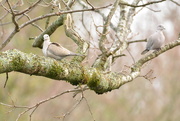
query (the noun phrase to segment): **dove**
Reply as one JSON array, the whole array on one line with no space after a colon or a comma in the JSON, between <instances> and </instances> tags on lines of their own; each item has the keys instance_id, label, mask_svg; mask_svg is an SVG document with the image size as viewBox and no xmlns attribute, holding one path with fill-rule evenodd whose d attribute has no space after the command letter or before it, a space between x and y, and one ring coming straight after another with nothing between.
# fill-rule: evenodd
<instances>
[{"instance_id":1,"label":"dove","mask_svg":"<svg viewBox=\"0 0 180 121\"><path fill-rule=\"evenodd\" d=\"M61 44L55 43L50 41L50 38L48 34L45 34L43 37L44 40L43 45L42 51L44 55L44 56L56 59L56 60L60 60L68 56L83 56L80 54L74 53L60 45Z\"/></svg>"},{"instance_id":2,"label":"dove","mask_svg":"<svg viewBox=\"0 0 180 121\"><path fill-rule=\"evenodd\" d=\"M147 52L151 50L155 50L158 51L161 47L163 44L165 40L165 37L163 33L163 29L164 31L165 29L162 25L158 25L156 32L155 32L147 38L147 42L146 49L140 54L143 55L147 53Z\"/></svg>"}]
</instances>

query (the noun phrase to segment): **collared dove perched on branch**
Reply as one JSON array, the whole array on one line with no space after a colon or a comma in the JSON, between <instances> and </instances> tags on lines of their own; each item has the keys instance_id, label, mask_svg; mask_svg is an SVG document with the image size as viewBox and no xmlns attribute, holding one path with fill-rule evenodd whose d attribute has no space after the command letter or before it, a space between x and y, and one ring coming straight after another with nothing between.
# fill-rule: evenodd
<instances>
[{"instance_id":1,"label":"collared dove perched on branch","mask_svg":"<svg viewBox=\"0 0 180 121\"><path fill-rule=\"evenodd\" d=\"M42 49L43 53L46 57L50 57L56 59L56 60L60 60L68 56L81 56L83 55L74 53L67 49L61 46L60 44L51 42L50 39L49 35L47 34L46 34L42 37L44 38L43 47Z\"/></svg>"},{"instance_id":2,"label":"collared dove perched on branch","mask_svg":"<svg viewBox=\"0 0 180 121\"><path fill-rule=\"evenodd\" d=\"M141 53L142 55L145 54L150 50L159 50L163 44L165 40L165 39L163 32L164 28L165 29L162 25L158 25L156 32L154 33L150 36L149 37L148 39L147 37L147 42L146 49Z\"/></svg>"}]
</instances>

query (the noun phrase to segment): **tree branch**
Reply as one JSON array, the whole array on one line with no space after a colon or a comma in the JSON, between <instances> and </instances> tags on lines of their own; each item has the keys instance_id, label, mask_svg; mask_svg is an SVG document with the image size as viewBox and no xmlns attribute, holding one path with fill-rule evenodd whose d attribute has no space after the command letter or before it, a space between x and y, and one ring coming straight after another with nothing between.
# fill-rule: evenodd
<instances>
[{"instance_id":1,"label":"tree branch","mask_svg":"<svg viewBox=\"0 0 180 121\"><path fill-rule=\"evenodd\" d=\"M147 42L147 39L144 39L140 40L128 41L128 45L129 44L140 42Z\"/></svg>"},{"instance_id":2,"label":"tree branch","mask_svg":"<svg viewBox=\"0 0 180 121\"><path fill-rule=\"evenodd\" d=\"M107 36L106 38L108 31L109 33L109 26L111 22L111 20L115 12L118 7L118 5L120 1L121 0L116 0L116 1L112 7L109 13L105 22L103 26L103 31L100 38L99 43L99 47L102 53L104 53L108 50L106 49L104 44L107 39Z\"/></svg>"},{"instance_id":3,"label":"tree branch","mask_svg":"<svg viewBox=\"0 0 180 121\"><path fill-rule=\"evenodd\" d=\"M170 1L179 6L180 6L180 3L177 2L173 0L170 0Z\"/></svg>"},{"instance_id":4,"label":"tree branch","mask_svg":"<svg viewBox=\"0 0 180 121\"><path fill-rule=\"evenodd\" d=\"M40 0L39 0L33 4L29 7L22 11L15 14L15 16L21 15L31 10L32 9L42 1Z\"/></svg>"},{"instance_id":5,"label":"tree branch","mask_svg":"<svg viewBox=\"0 0 180 121\"><path fill-rule=\"evenodd\" d=\"M65 61L57 61L53 59L48 58L32 54L27 54L17 50L16 49L12 50L8 50L4 52L0 53L1 58L0 59L0 73L4 73L14 71L25 73L31 75L43 76L49 78L59 80L63 80L67 81L73 85L83 84L87 84L92 91L93 89L96 93L101 94L112 90L117 89L124 84L125 84L132 81L139 76L142 65L150 60L151 60L163 53L179 45L180 45L180 39L175 41L174 41L164 46L160 51L152 53L142 58L138 61L136 62L132 68L131 73L127 75L112 72L108 73L105 73L95 68L87 67L85 67L77 63L68 63Z\"/></svg>"},{"instance_id":6,"label":"tree branch","mask_svg":"<svg viewBox=\"0 0 180 121\"><path fill-rule=\"evenodd\" d=\"M118 4L123 5L124 5L132 7L145 7L145 6L157 3L160 3L165 1L167 0L159 0L157 1L148 2L145 4L139 5L129 4L125 2L121 2Z\"/></svg>"}]
</instances>

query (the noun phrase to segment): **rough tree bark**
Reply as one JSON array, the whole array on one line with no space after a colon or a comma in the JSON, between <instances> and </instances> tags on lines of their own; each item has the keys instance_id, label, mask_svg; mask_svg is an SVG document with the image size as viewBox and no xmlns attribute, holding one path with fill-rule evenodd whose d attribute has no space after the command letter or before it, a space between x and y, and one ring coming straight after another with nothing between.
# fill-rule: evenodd
<instances>
[{"instance_id":1,"label":"rough tree bark","mask_svg":"<svg viewBox=\"0 0 180 121\"><path fill-rule=\"evenodd\" d=\"M86 67L82 66L79 62L73 61L69 63L65 61L57 61L53 59L40 56L31 53L31 54L24 53L20 51L15 49L11 50L9 50L0 53L0 73L4 73L8 72L15 71L31 75L42 76L53 79L66 81L74 85L83 84L87 84L92 91L93 89L96 93L101 94L112 90L117 89L124 84L128 83L128 82L132 81L139 76L141 69L142 65L150 60L171 49L179 45L180 45L180 39L166 45L159 51L150 54L142 58L135 63L131 68L131 73L127 75L121 74L122 73L109 72L105 72L96 68L92 67Z\"/></svg>"}]
</instances>

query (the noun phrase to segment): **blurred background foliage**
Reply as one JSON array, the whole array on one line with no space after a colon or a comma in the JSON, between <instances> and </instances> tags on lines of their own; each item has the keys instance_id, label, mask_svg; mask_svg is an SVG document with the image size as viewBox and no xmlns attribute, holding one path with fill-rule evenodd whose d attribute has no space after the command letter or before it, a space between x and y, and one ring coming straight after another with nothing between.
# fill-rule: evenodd
<instances>
[{"instance_id":1,"label":"blurred background foliage","mask_svg":"<svg viewBox=\"0 0 180 121\"><path fill-rule=\"evenodd\" d=\"M177 47L161 55L148 63L142 70L142 75L148 73L151 69L153 72L150 78L157 77L150 81L140 77L118 89L102 95L98 95L89 90L84 93L96 121L152 121L178 121L180 118L180 110L179 112L180 102L180 48ZM6 77L5 73L0 75L0 102L12 104L12 99L16 105L27 106L33 105L42 100L69 89L75 88L67 82L59 80L59 81L50 79L43 77L32 76L21 73L10 72L8 82L6 88L3 88ZM148 6L148 8L143 8L135 17L131 28L133 33L139 33L131 40L143 39L149 36L154 31L156 26L161 23L166 27L165 35L167 43L177 39L180 31L180 7L168 1L161 3ZM40 106L33 115L32 120L35 121L55 121L60 119L55 118L55 116L60 116L67 112L76 102L79 96L72 98L73 94L66 94L54 100L52 100ZM19 32L3 50L13 49L15 48L27 53L32 53L43 56L42 52L40 49L32 47L33 40L29 40L29 38L37 36L42 32L31 26L27 26L24 30ZM85 99L70 115L65 118L66 121L92 121L93 119ZM66 36L62 25L51 37L52 41L60 42L65 47L76 52L75 43ZM14 121L23 110L23 109L13 109L0 105L0 119L3 121ZM118 60L113 66L113 71L120 72L123 70L128 70L127 66L131 66L133 61L126 50L127 57L118 58ZM136 61L142 57L140 54L145 46L145 43L138 43L132 44L128 48ZM51 8L50 6L44 7L45 6L40 6L33 10L30 15L33 18L50 12ZM12 23L0 27L0 34L4 34L0 39L0 44L8 36L13 29L13 24ZM113 0L106 1L89 0L93 5L98 6L106 5L113 2ZM22 116L19 121L27 121L29 118L29 113ZM46 19L36 22L37 24L44 28ZM0 22L2 23L11 21L11 16L10 16ZM21 10L29 5L25 0L24 5L18 8ZM4 15L4 9L0 6L0 16ZM24 18L17 22L22 23L28 20ZM51 17L50 23L54 21L58 17ZM162 12L154 12L149 9L159 10ZM16 2L16 0L11 0L12 4ZM30 2L34 2L36 0L27 0Z\"/></svg>"}]
</instances>

